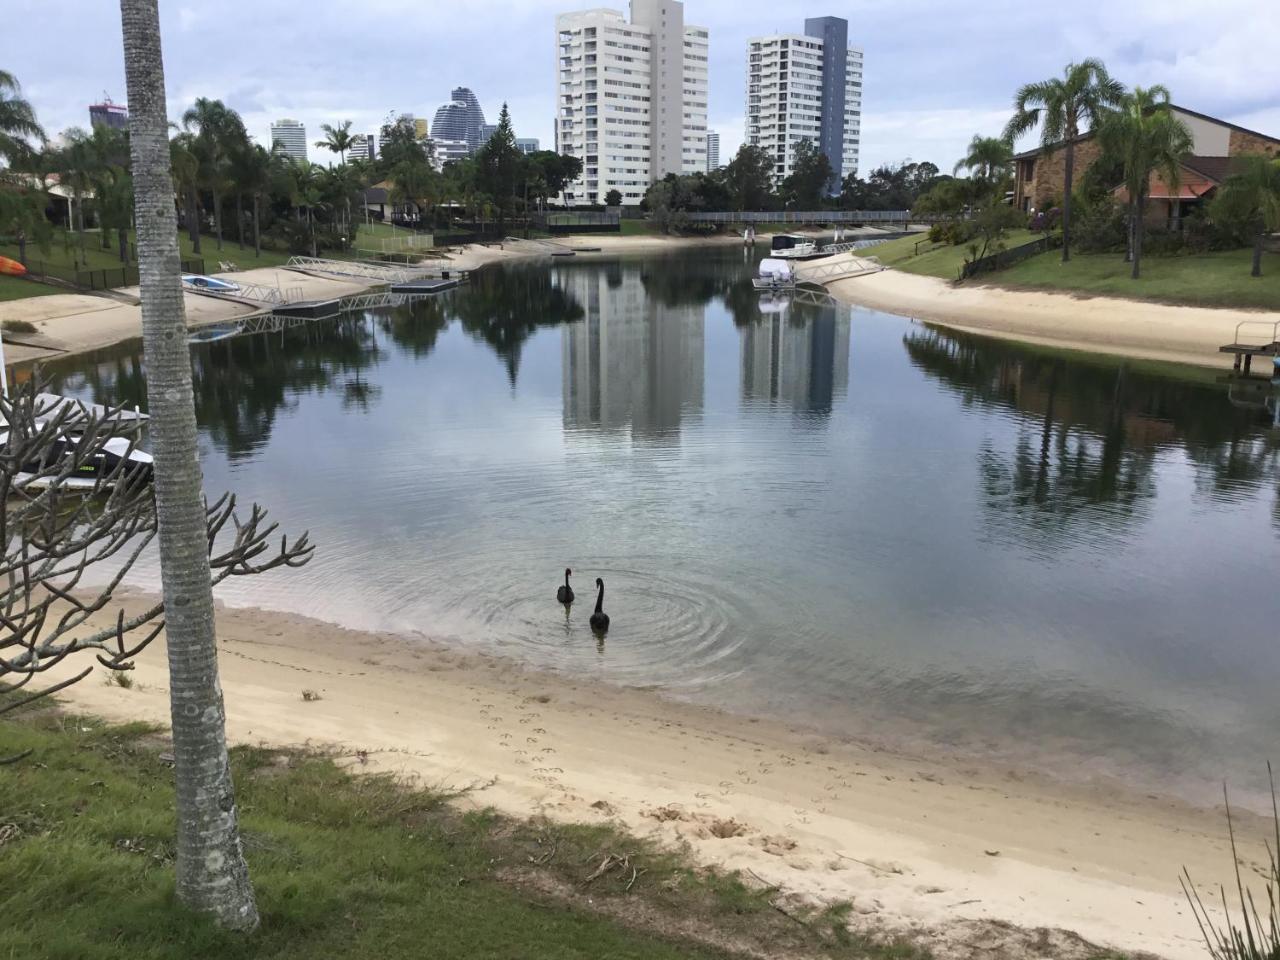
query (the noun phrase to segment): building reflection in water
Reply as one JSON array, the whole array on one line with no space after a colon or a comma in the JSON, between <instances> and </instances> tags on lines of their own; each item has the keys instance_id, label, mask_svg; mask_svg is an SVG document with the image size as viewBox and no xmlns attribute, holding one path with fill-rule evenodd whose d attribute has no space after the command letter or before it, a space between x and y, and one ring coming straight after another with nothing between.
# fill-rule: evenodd
<instances>
[{"instance_id":1,"label":"building reflection in water","mask_svg":"<svg viewBox=\"0 0 1280 960\"><path fill-rule=\"evenodd\" d=\"M845 394L848 387L850 331L848 309L837 305L820 306L794 303L788 298L766 297L761 298L759 321L740 328L742 399L790 406L796 412L824 417L830 414L835 401Z\"/></svg>"},{"instance_id":2,"label":"building reflection in water","mask_svg":"<svg viewBox=\"0 0 1280 960\"><path fill-rule=\"evenodd\" d=\"M583 306L584 319L562 327L563 413L565 428L619 431L629 428L635 439L660 439L678 435L683 415L702 412L704 391L704 303L667 306L647 294L641 265L617 264L607 270L563 269L555 273L555 282Z\"/></svg>"}]
</instances>

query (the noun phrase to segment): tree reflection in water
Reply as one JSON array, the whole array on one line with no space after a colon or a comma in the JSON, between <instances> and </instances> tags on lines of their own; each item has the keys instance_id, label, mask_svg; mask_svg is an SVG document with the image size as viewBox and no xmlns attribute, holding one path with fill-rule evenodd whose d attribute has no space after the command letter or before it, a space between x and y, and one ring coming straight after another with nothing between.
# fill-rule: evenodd
<instances>
[{"instance_id":1,"label":"tree reflection in water","mask_svg":"<svg viewBox=\"0 0 1280 960\"><path fill-rule=\"evenodd\" d=\"M1081 536L1115 538L1146 512L1155 495L1155 459L1166 448L1179 449L1194 467L1200 494L1232 501L1279 480L1280 436L1257 411L1233 408L1222 385L1134 370L1129 363L1113 360L1068 362L1049 353L1007 343L919 326L906 333L903 343L913 364L951 389L966 402L1017 411L1017 436L1011 451L1001 451L989 439L978 454L984 506L993 527L1042 552Z\"/></svg>"}]
</instances>

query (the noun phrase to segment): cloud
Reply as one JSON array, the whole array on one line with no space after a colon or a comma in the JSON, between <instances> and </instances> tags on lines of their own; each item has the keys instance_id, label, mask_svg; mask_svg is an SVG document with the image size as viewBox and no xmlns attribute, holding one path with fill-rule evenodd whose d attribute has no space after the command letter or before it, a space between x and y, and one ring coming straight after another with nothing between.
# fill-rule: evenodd
<instances>
[{"instance_id":1,"label":"cloud","mask_svg":"<svg viewBox=\"0 0 1280 960\"><path fill-rule=\"evenodd\" d=\"M864 49L867 61L861 169L911 158L950 168L974 133L998 133L1018 84L1056 75L1068 61L1098 55L1126 84L1166 83L1179 104L1268 132L1279 133L1280 89L1280 4L1263 0L1218 0L1211 9L1191 0L1131 0L1121 11L1112 0L1082 0L1058 6L1015 0L993 0L963 19L936 0L862 0L850 25L850 41ZM285 115L303 120L313 141L321 123L352 119L357 130L373 131L391 111L430 117L455 86L471 86L492 118L507 99L518 133L551 144L554 112L554 18L557 12L600 5L602 0L395 0L316 0L306 5L225 0L215 8L193 4L161 5L170 111L176 116L197 96L221 97L243 114L251 133L265 140L270 122ZM118 7L112 3L82 0L51 6L44 0L6 0L4 68L16 73L50 131L87 123L87 105L106 93L125 101ZM710 28L711 124L722 136L722 159L729 159L743 137L745 43L750 36L803 30L804 9L770 0L685 0L686 20Z\"/></svg>"}]
</instances>

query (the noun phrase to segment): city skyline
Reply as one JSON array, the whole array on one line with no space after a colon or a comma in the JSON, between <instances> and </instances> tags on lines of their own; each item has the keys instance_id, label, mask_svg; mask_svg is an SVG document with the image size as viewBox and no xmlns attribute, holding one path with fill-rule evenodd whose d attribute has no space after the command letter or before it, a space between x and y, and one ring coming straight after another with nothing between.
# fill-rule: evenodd
<instances>
[{"instance_id":1,"label":"city skyline","mask_svg":"<svg viewBox=\"0 0 1280 960\"><path fill-rule=\"evenodd\" d=\"M925 16L925 4L870 5L851 22L852 40L867 51L868 70L860 167L863 176L879 164L928 159L948 171L975 132L996 133L1008 117L1012 89L1056 72L1065 61L1097 55L1128 85L1166 82L1179 103L1252 129L1280 128L1280 64L1255 38L1280 33L1280 7L1232 0L1211 19L1190 3L1163 4L1137 40L1111 28L1101 0L1058 11L998 0L986 19L989 27L960 47L944 19ZM547 0L527 0L515 6L480 0L457 23L441 17L435 4L393 10L399 30L429 37L430 67L423 68L423 44L406 44L403 50L350 30L349 8L333 2L315 3L301 23L286 7L238 6L240 0L228 0L223 14L195 6L167 5L160 11L166 49L170 117L176 120L197 96L217 97L241 113L258 142L269 143L269 125L278 117L296 117L310 129L351 118L355 129L376 130L389 112L430 116L452 86L467 82L491 103L508 100L520 133L552 146L554 106L549 36L555 16L575 5ZM6 68L16 75L52 136L72 126L87 127L86 107L107 92L124 101L118 11L107 5L49 12L32 0L15 0L5 31L12 42ZM711 31L709 127L721 132L721 163L731 160L743 137L743 49L748 37L792 30L799 19L831 11L819 2L780 10L758 1L687 0L686 17ZM51 29L81 54L55 66L44 54L43 39ZM305 54L283 59L270 37L294 35ZM480 42L524 53L483 62L473 54ZM344 56L384 66L380 71L333 70ZM251 13L262 28L247 34L234 28L237 18ZM373 17L392 15L387 0L371 0L364 12ZM413 77L412 94L406 97L405 76ZM216 59L206 53L214 46L226 51Z\"/></svg>"}]
</instances>

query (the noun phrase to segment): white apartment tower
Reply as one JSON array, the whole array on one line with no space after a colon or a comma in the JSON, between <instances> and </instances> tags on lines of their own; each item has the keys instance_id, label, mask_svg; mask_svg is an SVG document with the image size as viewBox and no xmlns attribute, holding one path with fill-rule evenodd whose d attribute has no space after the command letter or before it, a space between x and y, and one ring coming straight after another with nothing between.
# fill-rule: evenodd
<instances>
[{"instance_id":1,"label":"white apartment tower","mask_svg":"<svg viewBox=\"0 0 1280 960\"><path fill-rule=\"evenodd\" d=\"M808 139L826 155L834 172L831 192L838 190L841 179L858 170L863 72L863 51L847 45L848 22L836 16L806 19L804 33L753 38L748 41L746 144L761 147L775 159L775 179L779 183L790 174L795 147L802 139Z\"/></svg>"},{"instance_id":2,"label":"white apartment tower","mask_svg":"<svg viewBox=\"0 0 1280 960\"><path fill-rule=\"evenodd\" d=\"M705 170L708 81L708 30L685 24L683 3L673 0L631 0L629 23L620 10L594 9L557 16L557 85L556 150L583 160L583 176L564 191L567 202L600 203L611 189L620 191L624 204L637 205L651 183L671 173L684 174Z\"/></svg>"},{"instance_id":3,"label":"white apartment tower","mask_svg":"<svg viewBox=\"0 0 1280 960\"><path fill-rule=\"evenodd\" d=\"M720 155L719 146L720 142L719 133L712 131L707 131L707 164L706 168L707 172L713 172L720 168Z\"/></svg>"},{"instance_id":4,"label":"white apartment tower","mask_svg":"<svg viewBox=\"0 0 1280 960\"><path fill-rule=\"evenodd\" d=\"M307 143L305 125L298 121L286 118L278 120L270 126L272 149L281 151L290 158L299 162L305 162L307 158Z\"/></svg>"}]
</instances>

